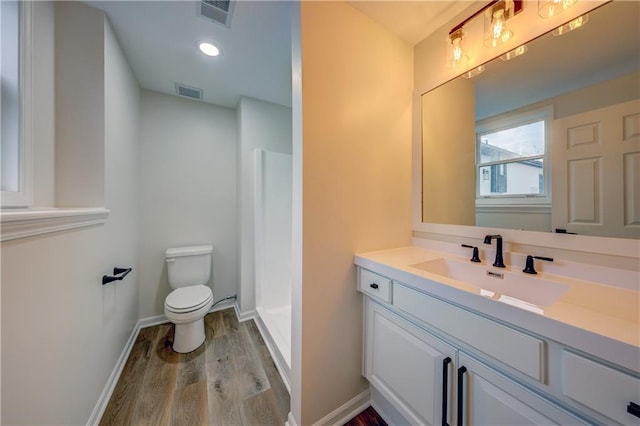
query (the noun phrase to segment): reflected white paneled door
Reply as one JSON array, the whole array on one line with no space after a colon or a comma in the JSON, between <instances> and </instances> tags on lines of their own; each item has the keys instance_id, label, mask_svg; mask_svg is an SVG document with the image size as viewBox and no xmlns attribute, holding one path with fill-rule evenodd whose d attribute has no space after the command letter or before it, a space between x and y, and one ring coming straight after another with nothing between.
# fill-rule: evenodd
<instances>
[{"instance_id":1,"label":"reflected white paneled door","mask_svg":"<svg viewBox=\"0 0 640 426\"><path fill-rule=\"evenodd\" d=\"M552 195L553 199L552 222L553 229L560 228L580 234L630 238L640 238L640 102L635 100L555 120L552 124Z\"/></svg>"}]
</instances>

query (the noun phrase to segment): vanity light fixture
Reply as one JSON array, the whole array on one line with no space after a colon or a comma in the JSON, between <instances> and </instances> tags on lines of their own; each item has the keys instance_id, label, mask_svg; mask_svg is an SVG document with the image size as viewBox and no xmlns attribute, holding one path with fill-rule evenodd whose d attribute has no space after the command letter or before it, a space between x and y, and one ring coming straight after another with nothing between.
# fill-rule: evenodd
<instances>
[{"instance_id":1,"label":"vanity light fixture","mask_svg":"<svg viewBox=\"0 0 640 426\"><path fill-rule=\"evenodd\" d=\"M567 23L556 28L553 32L553 36L558 36L563 35L574 30L581 28L588 22L589 18L589 14L584 14L574 19Z\"/></svg>"},{"instance_id":2,"label":"vanity light fixture","mask_svg":"<svg viewBox=\"0 0 640 426\"><path fill-rule=\"evenodd\" d=\"M527 52L528 48L526 44L524 44L500 56L500 59L507 61L522 55Z\"/></svg>"},{"instance_id":3,"label":"vanity light fixture","mask_svg":"<svg viewBox=\"0 0 640 426\"><path fill-rule=\"evenodd\" d=\"M454 69L467 62L468 58L464 51L463 41L464 33L463 28L459 28L453 30L448 36L447 40L446 59L447 63L451 65Z\"/></svg>"},{"instance_id":4,"label":"vanity light fixture","mask_svg":"<svg viewBox=\"0 0 640 426\"><path fill-rule=\"evenodd\" d=\"M494 47L513 38L513 32L507 28L506 21L524 9L524 0L493 0L486 5L451 29L446 40L446 50L445 61L447 65L455 68L467 63L468 59L464 51L463 44L463 38L465 37L464 26L471 21L480 15L484 15L485 21L484 39L487 46ZM484 71L484 66L482 65L463 74L463 77L470 78Z\"/></svg>"},{"instance_id":5,"label":"vanity light fixture","mask_svg":"<svg viewBox=\"0 0 640 426\"><path fill-rule=\"evenodd\" d=\"M576 4L578 0L538 0L538 14L543 18L550 18L566 10Z\"/></svg>"},{"instance_id":6,"label":"vanity light fixture","mask_svg":"<svg viewBox=\"0 0 640 426\"><path fill-rule=\"evenodd\" d=\"M485 45L488 47L495 47L509 40L513 37L513 32L507 28L507 20L513 16L513 4L512 2L500 0L491 5L484 11L485 19Z\"/></svg>"},{"instance_id":7,"label":"vanity light fixture","mask_svg":"<svg viewBox=\"0 0 640 426\"><path fill-rule=\"evenodd\" d=\"M214 45L212 43L206 42L199 42L198 46L201 52L206 55L212 57L218 56L220 53L219 49Z\"/></svg>"}]
</instances>

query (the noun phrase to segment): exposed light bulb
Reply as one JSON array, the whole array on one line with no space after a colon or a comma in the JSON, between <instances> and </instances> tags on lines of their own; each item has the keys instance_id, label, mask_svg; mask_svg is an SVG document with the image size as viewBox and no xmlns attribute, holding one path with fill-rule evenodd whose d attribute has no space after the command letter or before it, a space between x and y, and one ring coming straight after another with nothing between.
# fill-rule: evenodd
<instances>
[{"instance_id":1,"label":"exposed light bulb","mask_svg":"<svg viewBox=\"0 0 640 426\"><path fill-rule=\"evenodd\" d=\"M580 17L573 20L569 23L569 26L571 30L577 29L583 26L586 22L586 21L583 16Z\"/></svg>"},{"instance_id":2,"label":"exposed light bulb","mask_svg":"<svg viewBox=\"0 0 640 426\"><path fill-rule=\"evenodd\" d=\"M589 15L585 14L580 16L565 24L560 26L553 31L553 36L558 36L563 35L569 32L583 27L587 23L589 19Z\"/></svg>"},{"instance_id":3,"label":"exposed light bulb","mask_svg":"<svg viewBox=\"0 0 640 426\"><path fill-rule=\"evenodd\" d=\"M464 52L463 43L463 29L459 29L449 35L448 57L447 62L455 69L461 64L466 63L467 59L468 59Z\"/></svg>"},{"instance_id":4,"label":"exposed light bulb","mask_svg":"<svg viewBox=\"0 0 640 426\"><path fill-rule=\"evenodd\" d=\"M459 61L462 57L463 52L459 42L460 42L460 39L455 39L453 42L453 57L454 61Z\"/></svg>"},{"instance_id":5,"label":"exposed light bulb","mask_svg":"<svg viewBox=\"0 0 640 426\"><path fill-rule=\"evenodd\" d=\"M471 78L476 76L480 74L485 70L485 66L483 65L481 65L477 67L463 74L462 73L462 77L467 78Z\"/></svg>"},{"instance_id":6,"label":"exposed light bulb","mask_svg":"<svg viewBox=\"0 0 640 426\"><path fill-rule=\"evenodd\" d=\"M506 61L522 55L527 52L528 48L526 44L524 44L500 56L501 59Z\"/></svg>"},{"instance_id":7,"label":"exposed light bulb","mask_svg":"<svg viewBox=\"0 0 640 426\"><path fill-rule=\"evenodd\" d=\"M578 0L539 0L539 15L544 18L549 18L554 16L562 12L576 4Z\"/></svg>"},{"instance_id":8,"label":"exposed light bulb","mask_svg":"<svg viewBox=\"0 0 640 426\"><path fill-rule=\"evenodd\" d=\"M496 39L500 38L502 35L504 24L504 10L503 9L493 12L493 19L492 28L493 38Z\"/></svg>"},{"instance_id":9,"label":"exposed light bulb","mask_svg":"<svg viewBox=\"0 0 640 426\"><path fill-rule=\"evenodd\" d=\"M495 47L511 39L513 34L506 26L506 22L505 9L501 7L493 10L491 14L491 21L489 30L487 35L488 37L486 44L490 47Z\"/></svg>"}]
</instances>

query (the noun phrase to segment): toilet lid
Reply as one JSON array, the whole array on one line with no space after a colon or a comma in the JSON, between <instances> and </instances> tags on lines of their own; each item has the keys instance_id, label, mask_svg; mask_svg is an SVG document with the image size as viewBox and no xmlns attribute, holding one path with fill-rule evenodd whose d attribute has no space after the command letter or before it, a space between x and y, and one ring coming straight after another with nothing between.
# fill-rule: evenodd
<instances>
[{"instance_id":1,"label":"toilet lid","mask_svg":"<svg viewBox=\"0 0 640 426\"><path fill-rule=\"evenodd\" d=\"M194 286L191 286L179 288L171 292L167 297L164 304L172 311L177 312L191 311L199 308L209 302L213 296L210 287L203 285L198 285Z\"/></svg>"}]
</instances>

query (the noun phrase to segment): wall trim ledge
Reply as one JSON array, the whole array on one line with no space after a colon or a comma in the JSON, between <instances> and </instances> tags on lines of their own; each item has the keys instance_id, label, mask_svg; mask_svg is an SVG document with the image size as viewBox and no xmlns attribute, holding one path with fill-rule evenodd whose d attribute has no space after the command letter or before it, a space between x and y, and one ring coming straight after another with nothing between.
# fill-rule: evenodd
<instances>
[{"instance_id":1,"label":"wall trim ledge","mask_svg":"<svg viewBox=\"0 0 640 426\"><path fill-rule=\"evenodd\" d=\"M56 232L104 224L107 220L110 213L109 209L101 208L87 208L57 209L54 208L50 209L36 209L2 210L0 213L0 241L7 241Z\"/></svg>"}]
</instances>

